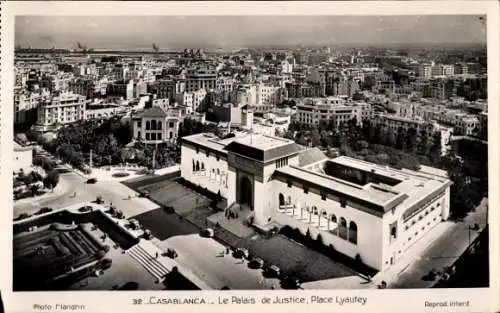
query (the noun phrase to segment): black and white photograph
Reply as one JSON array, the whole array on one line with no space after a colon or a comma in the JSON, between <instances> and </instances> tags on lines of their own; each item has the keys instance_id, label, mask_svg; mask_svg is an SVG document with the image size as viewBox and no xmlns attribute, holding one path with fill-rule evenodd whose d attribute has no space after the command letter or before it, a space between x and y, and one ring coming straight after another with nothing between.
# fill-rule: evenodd
<instances>
[{"instance_id":1,"label":"black and white photograph","mask_svg":"<svg viewBox=\"0 0 500 313\"><path fill-rule=\"evenodd\" d=\"M364 296L299 296L304 291L362 290L383 293L387 290L490 288L490 216L491 211L488 139L499 141L489 131L487 14L377 15L232 15L214 14L192 15L106 15L18 14L13 17L13 85L11 117L12 121L12 166L3 170L12 174L12 219L4 228L11 229L12 292L105 291L217 291L221 294L237 291L293 291L293 297L270 296L271 304L366 304ZM160 295L133 300L135 304L204 304L204 298L183 300ZM426 309L464 310L472 305L469 298L452 298L445 303L425 302ZM227 297L230 304L256 304L250 297ZM59 306L56 310L78 309Z\"/></svg>"}]
</instances>

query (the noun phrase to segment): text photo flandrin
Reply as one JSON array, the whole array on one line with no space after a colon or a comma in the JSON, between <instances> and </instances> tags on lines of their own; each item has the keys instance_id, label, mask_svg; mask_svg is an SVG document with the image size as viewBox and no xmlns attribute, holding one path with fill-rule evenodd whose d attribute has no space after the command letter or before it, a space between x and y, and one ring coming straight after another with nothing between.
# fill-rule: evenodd
<instances>
[{"instance_id":1,"label":"text photo flandrin","mask_svg":"<svg viewBox=\"0 0 500 313\"><path fill-rule=\"evenodd\" d=\"M13 282L15 291L94 290L215 290L445 288L489 286L488 187L488 119L485 17L464 15L376 16L248 16L16 16L15 25ZM319 297L314 301L361 302L365 297ZM269 301L297 301L284 296Z\"/></svg>"}]
</instances>

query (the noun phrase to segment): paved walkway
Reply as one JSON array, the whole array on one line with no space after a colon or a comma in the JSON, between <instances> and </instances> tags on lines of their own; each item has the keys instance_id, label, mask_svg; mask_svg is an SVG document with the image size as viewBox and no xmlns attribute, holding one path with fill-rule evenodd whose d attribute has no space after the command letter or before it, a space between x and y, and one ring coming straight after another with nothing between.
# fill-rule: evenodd
<instances>
[{"instance_id":1,"label":"paved walkway","mask_svg":"<svg viewBox=\"0 0 500 313\"><path fill-rule=\"evenodd\" d=\"M156 169L155 171L155 175L164 175L172 173L180 170L180 165L174 165L172 166L160 169Z\"/></svg>"},{"instance_id":2,"label":"paved walkway","mask_svg":"<svg viewBox=\"0 0 500 313\"><path fill-rule=\"evenodd\" d=\"M246 218L250 213L247 211L238 211L239 215L239 218L235 218L229 219L225 216L225 212L218 212L209 216L207 220L214 224L219 223L220 226L240 238L246 238L256 233L251 227L245 225L244 222Z\"/></svg>"},{"instance_id":3,"label":"paved walkway","mask_svg":"<svg viewBox=\"0 0 500 313\"><path fill-rule=\"evenodd\" d=\"M227 247L210 238L204 238L195 233L190 235L174 236L163 241L155 243L165 250L169 248L177 250L178 256L175 260L184 265L184 269L179 268L181 272L188 269L190 273L205 282L210 287L207 289L220 289L225 286L234 289L243 290L276 289L281 289L279 279L273 278L265 278L262 274L262 269L252 269L248 267L248 261L236 259L230 254L225 254L226 248Z\"/></svg>"}]
</instances>

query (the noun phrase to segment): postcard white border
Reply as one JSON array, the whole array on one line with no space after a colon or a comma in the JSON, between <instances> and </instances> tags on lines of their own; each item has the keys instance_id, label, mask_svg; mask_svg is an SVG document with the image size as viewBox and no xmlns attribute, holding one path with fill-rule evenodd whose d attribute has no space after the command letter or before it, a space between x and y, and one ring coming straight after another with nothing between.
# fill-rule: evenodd
<instances>
[{"instance_id":1,"label":"postcard white border","mask_svg":"<svg viewBox=\"0 0 500 313\"><path fill-rule=\"evenodd\" d=\"M433 1L313 2L121 2L31 2L20 2L10 1L1 3L1 143L0 196L4 199L0 215L2 234L0 238L0 288L6 312L38 312L32 308L34 304L54 304L59 303L82 304L86 306L85 312L156 312L162 310L181 312L232 312L236 310L286 312L309 310L320 312L360 312L364 311L397 312L500 312L498 271L499 257L499 179L499 106L499 6L497 1ZM318 294L332 296L365 296L369 299L365 306L311 305L203 305L188 306L154 305L132 306L132 299L136 297L147 298L153 295L165 296L165 292L110 292L106 291L88 292L12 292L12 176L12 115L14 20L15 15L249 15L487 15L488 66L489 139L490 255L490 288L472 289L368 290L274 291L204 291L195 293L216 302L219 295L253 296L258 301L268 295ZM424 307L424 301L440 301L471 300L471 306L462 309L452 308L431 310ZM177 291L171 293L177 296L190 296L193 292Z\"/></svg>"}]
</instances>

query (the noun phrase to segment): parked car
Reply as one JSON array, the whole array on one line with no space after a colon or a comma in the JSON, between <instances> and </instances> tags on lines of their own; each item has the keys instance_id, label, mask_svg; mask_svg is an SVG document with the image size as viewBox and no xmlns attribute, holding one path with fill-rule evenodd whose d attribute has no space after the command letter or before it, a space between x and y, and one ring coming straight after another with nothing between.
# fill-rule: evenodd
<instances>
[{"instance_id":1,"label":"parked car","mask_svg":"<svg viewBox=\"0 0 500 313\"><path fill-rule=\"evenodd\" d=\"M299 289L300 287L300 280L296 277L292 276L288 276L283 279L282 285L284 289Z\"/></svg>"},{"instance_id":2,"label":"parked car","mask_svg":"<svg viewBox=\"0 0 500 313\"><path fill-rule=\"evenodd\" d=\"M18 221L29 218L30 216L31 218L31 215L26 213L22 213L13 220Z\"/></svg>"},{"instance_id":3,"label":"parked car","mask_svg":"<svg viewBox=\"0 0 500 313\"><path fill-rule=\"evenodd\" d=\"M210 228L207 228L201 231L201 236L207 238L212 238L214 235L214 230Z\"/></svg>"},{"instance_id":4,"label":"parked car","mask_svg":"<svg viewBox=\"0 0 500 313\"><path fill-rule=\"evenodd\" d=\"M135 219L129 219L129 223L131 224L129 224L132 229L139 229L140 227L139 221Z\"/></svg>"},{"instance_id":5,"label":"parked car","mask_svg":"<svg viewBox=\"0 0 500 313\"><path fill-rule=\"evenodd\" d=\"M150 192L146 190L142 190L139 192L139 196L142 197L148 197L150 196Z\"/></svg>"},{"instance_id":6,"label":"parked car","mask_svg":"<svg viewBox=\"0 0 500 313\"><path fill-rule=\"evenodd\" d=\"M94 208L91 206L83 206L79 208L78 211L81 212L87 212L92 210Z\"/></svg>"},{"instance_id":7,"label":"parked car","mask_svg":"<svg viewBox=\"0 0 500 313\"><path fill-rule=\"evenodd\" d=\"M167 213L171 214L175 213L175 210L173 206L163 206L163 210Z\"/></svg>"},{"instance_id":8,"label":"parked car","mask_svg":"<svg viewBox=\"0 0 500 313\"><path fill-rule=\"evenodd\" d=\"M48 213L53 211L53 209L49 207L44 207L40 209L37 213L37 214L41 214Z\"/></svg>"},{"instance_id":9,"label":"parked car","mask_svg":"<svg viewBox=\"0 0 500 313\"><path fill-rule=\"evenodd\" d=\"M279 277L281 273L281 271L279 267L275 265L271 265L265 269L265 271L268 276L275 277Z\"/></svg>"},{"instance_id":10,"label":"parked car","mask_svg":"<svg viewBox=\"0 0 500 313\"><path fill-rule=\"evenodd\" d=\"M234 253L234 257L237 258L248 258L249 256L249 251L245 248L237 248Z\"/></svg>"},{"instance_id":11,"label":"parked car","mask_svg":"<svg viewBox=\"0 0 500 313\"><path fill-rule=\"evenodd\" d=\"M97 183L97 179L95 178L91 178L87 180L87 184L93 184Z\"/></svg>"},{"instance_id":12,"label":"parked car","mask_svg":"<svg viewBox=\"0 0 500 313\"><path fill-rule=\"evenodd\" d=\"M251 260L249 264L249 267L254 269L258 269L262 268L264 264L264 260L263 260L260 258L256 257Z\"/></svg>"},{"instance_id":13,"label":"parked car","mask_svg":"<svg viewBox=\"0 0 500 313\"><path fill-rule=\"evenodd\" d=\"M127 282L122 286L117 289L120 290L138 290L139 288L139 284L136 282Z\"/></svg>"}]
</instances>

